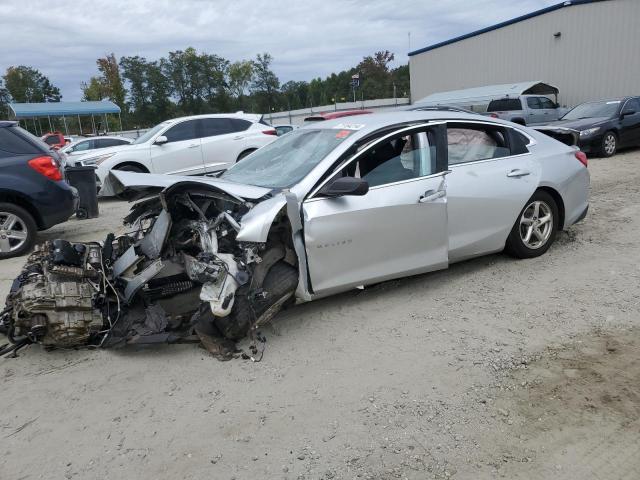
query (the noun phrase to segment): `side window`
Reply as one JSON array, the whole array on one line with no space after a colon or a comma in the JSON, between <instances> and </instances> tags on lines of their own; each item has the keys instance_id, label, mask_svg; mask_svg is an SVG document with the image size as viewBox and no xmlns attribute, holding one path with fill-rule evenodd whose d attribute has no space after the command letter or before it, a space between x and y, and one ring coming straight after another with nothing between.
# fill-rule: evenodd
<instances>
[{"instance_id":1,"label":"side window","mask_svg":"<svg viewBox=\"0 0 640 480\"><path fill-rule=\"evenodd\" d=\"M196 131L196 120L187 120L189 121L184 121L172 127L164 134L167 138L169 142L175 142L189 140L197 138Z\"/></svg>"},{"instance_id":2,"label":"side window","mask_svg":"<svg viewBox=\"0 0 640 480\"><path fill-rule=\"evenodd\" d=\"M91 140L87 140L87 141L80 142L70 149L71 151L76 152L89 150L91 147Z\"/></svg>"},{"instance_id":3,"label":"side window","mask_svg":"<svg viewBox=\"0 0 640 480\"><path fill-rule=\"evenodd\" d=\"M231 119L225 118L206 118L198 120L200 124L200 137L209 137L231 133L237 131L234 127Z\"/></svg>"},{"instance_id":4,"label":"side window","mask_svg":"<svg viewBox=\"0 0 640 480\"><path fill-rule=\"evenodd\" d=\"M59 139L58 136L54 135L52 136L50 136L45 139L45 143L46 143L49 145L55 145L59 143Z\"/></svg>"},{"instance_id":5,"label":"side window","mask_svg":"<svg viewBox=\"0 0 640 480\"><path fill-rule=\"evenodd\" d=\"M631 98L626 104L623 111L625 112L629 111L633 111L639 114L640 110L640 99L636 98Z\"/></svg>"},{"instance_id":6,"label":"side window","mask_svg":"<svg viewBox=\"0 0 640 480\"><path fill-rule=\"evenodd\" d=\"M506 136L506 130L501 127L495 127L488 125L463 125L449 124L447 128L448 158L449 165L453 165L476 161L503 157L511 155Z\"/></svg>"},{"instance_id":7,"label":"side window","mask_svg":"<svg viewBox=\"0 0 640 480\"><path fill-rule=\"evenodd\" d=\"M541 109L542 105L539 97L528 97L527 100L527 104L530 109Z\"/></svg>"},{"instance_id":8,"label":"side window","mask_svg":"<svg viewBox=\"0 0 640 480\"><path fill-rule=\"evenodd\" d=\"M540 97L539 99L541 103L542 108L545 109L553 109L557 108L555 104L549 99L545 97Z\"/></svg>"},{"instance_id":9,"label":"side window","mask_svg":"<svg viewBox=\"0 0 640 480\"><path fill-rule=\"evenodd\" d=\"M41 153L38 149L17 133L15 127L2 127L0 130L0 157L9 157L15 154L30 154Z\"/></svg>"},{"instance_id":10,"label":"side window","mask_svg":"<svg viewBox=\"0 0 640 480\"><path fill-rule=\"evenodd\" d=\"M233 118L234 119L230 119L231 122L233 127L233 131L236 132L246 131L252 124L251 122L246 120Z\"/></svg>"},{"instance_id":11,"label":"side window","mask_svg":"<svg viewBox=\"0 0 640 480\"><path fill-rule=\"evenodd\" d=\"M96 140L97 144L97 148L103 148L122 145L127 143L128 142L122 140L116 139L100 139Z\"/></svg>"},{"instance_id":12,"label":"side window","mask_svg":"<svg viewBox=\"0 0 640 480\"><path fill-rule=\"evenodd\" d=\"M436 172L436 155L434 142L429 142L427 136L423 133L416 133L395 137L374 146L362 154L356 161L349 164L343 171L343 175L354 176L366 180L371 187L422 177Z\"/></svg>"}]
</instances>

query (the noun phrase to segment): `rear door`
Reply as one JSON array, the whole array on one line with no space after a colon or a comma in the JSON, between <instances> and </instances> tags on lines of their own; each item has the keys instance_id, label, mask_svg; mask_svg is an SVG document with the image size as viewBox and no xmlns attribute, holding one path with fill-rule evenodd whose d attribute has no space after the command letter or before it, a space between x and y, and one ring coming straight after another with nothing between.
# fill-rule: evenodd
<instances>
[{"instance_id":1,"label":"rear door","mask_svg":"<svg viewBox=\"0 0 640 480\"><path fill-rule=\"evenodd\" d=\"M232 118L206 118L199 120L202 131L202 143L203 159L206 172L210 173L228 168L235 163L245 147L245 137L242 132L249 127L252 123L245 120Z\"/></svg>"},{"instance_id":2,"label":"rear door","mask_svg":"<svg viewBox=\"0 0 640 480\"><path fill-rule=\"evenodd\" d=\"M448 154L448 167L451 172L447 178L449 249L449 260L456 261L482 254L503 250L508 235L520 211L537 187L540 174L538 165L532 158L526 145L529 139L517 130L493 124L480 122L452 122L447 124Z\"/></svg>"},{"instance_id":3,"label":"rear door","mask_svg":"<svg viewBox=\"0 0 640 480\"><path fill-rule=\"evenodd\" d=\"M541 122L545 123L557 120L559 118L557 105L548 98L546 97L538 97L541 105L542 118Z\"/></svg>"},{"instance_id":4,"label":"rear door","mask_svg":"<svg viewBox=\"0 0 640 480\"><path fill-rule=\"evenodd\" d=\"M168 141L163 144L152 144L150 147L150 153L154 170L152 173L160 173L190 175L203 174L205 171L202 158L201 143L198 133L197 126L197 120L186 120L171 126L164 134Z\"/></svg>"},{"instance_id":5,"label":"rear door","mask_svg":"<svg viewBox=\"0 0 640 480\"><path fill-rule=\"evenodd\" d=\"M362 178L369 182L369 192L363 196L345 196L337 198L326 198L316 192L303 202L304 232L311 285L315 294L324 295L358 286L447 267L447 202L444 163L437 161L436 139L440 128L441 154L444 154L444 126L422 126L402 129L384 137L354 156L349 162L324 183L344 175Z\"/></svg>"}]
</instances>

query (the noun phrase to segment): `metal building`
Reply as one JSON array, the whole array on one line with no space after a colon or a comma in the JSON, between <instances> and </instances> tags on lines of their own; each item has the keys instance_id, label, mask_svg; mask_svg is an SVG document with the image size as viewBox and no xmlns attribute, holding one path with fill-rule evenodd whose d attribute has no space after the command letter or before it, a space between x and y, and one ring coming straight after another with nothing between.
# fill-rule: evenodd
<instances>
[{"instance_id":1,"label":"metal building","mask_svg":"<svg viewBox=\"0 0 640 480\"><path fill-rule=\"evenodd\" d=\"M495 84L514 83L532 79L541 79L559 88L559 102L563 105L571 106L588 100L627 95L640 95L640 0L573 0L554 5L508 21L427 47L410 52L411 97L414 102L432 93Z\"/></svg>"}]
</instances>

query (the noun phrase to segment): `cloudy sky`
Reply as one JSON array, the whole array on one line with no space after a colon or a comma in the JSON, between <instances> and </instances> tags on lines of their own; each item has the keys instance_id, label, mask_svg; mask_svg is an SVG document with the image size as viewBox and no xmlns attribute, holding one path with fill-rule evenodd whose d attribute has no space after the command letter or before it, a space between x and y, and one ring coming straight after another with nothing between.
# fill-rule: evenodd
<instances>
[{"instance_id":1,"label":"cloudy sky","mask_svg":"<svg viewBox=\"0 0 640 480\"><path fill-rule=\"evenodd\" d=\"M0 31L2 35L0 54L0 73L12 65L28 65L37 68L61 88L64 100L80 100L80 83L96 73L95 59L113 51L117 56L139 55L152 60L166 55L168 51L183 49L189 46L222 56L232 61L253 58L259 52L270 52L275 60L272 67L282 82L289 80L305 80L339 71L357 64L362 57L387 48L396 54L396 64L407 63L409 47L413 50L557 3L559 0L293 0L286 1L274 0L92 0L24 0L18 1L0 0Z\"/></svg>"}]
</instances>

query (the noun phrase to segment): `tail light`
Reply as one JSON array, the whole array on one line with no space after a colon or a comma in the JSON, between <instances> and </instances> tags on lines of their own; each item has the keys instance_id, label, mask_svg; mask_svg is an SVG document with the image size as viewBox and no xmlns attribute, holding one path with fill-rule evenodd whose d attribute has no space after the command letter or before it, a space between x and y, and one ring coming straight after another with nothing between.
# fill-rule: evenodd
<instances>
[{"instance_id":1,"label":"tail light","mask_svg":"<svg viewBox=\"0 0 640 480\"><path fill-rule=\"evenodd\" d=\"M576 159L579 161L586 167L588 166L588 161L587 157L585 153L581 151L576 151L575 154Z\"/></svg>"},{"instance_id":2,"label":"tail light","mask_svg":"<svg viewBox=\"0 0 640 480\"><path fill-rule=\"evenodd\" d=\"M499 116L495 113L491 113L490 116L492 118L499 118Z\"/></svg>"},{"instance_id":3,"label":"tail light","mask_svg":"<svg viewBox=\"0 0 640 480\"><path fill-rule=\"evenodd\" d=\"M28 165L33 169L44 176L54 181L58 181L62 180L62 175L56 163L52 157L48 156L40 156L32 159L28 161Z\"/></svg>"},{"instance_id":4,"label":"tail light","mask_svg":"<svg viewBox=\"0 0 640 480\"><path fill-rule=\"evenodd\" d=\"M274 129L271 129L267 130L263 130L262 133L266 135L270 135L277 136L277 131Z\"/></svg>"}]
</instances>

